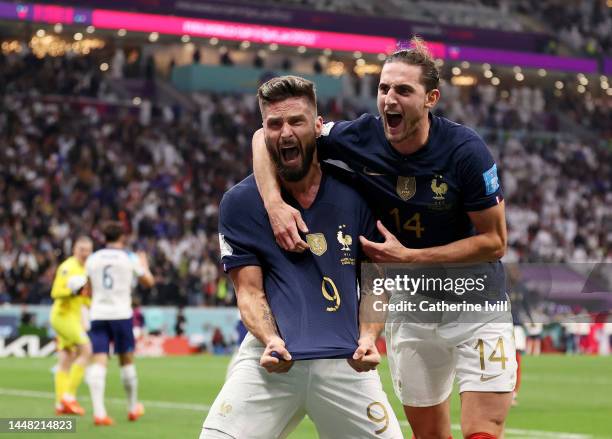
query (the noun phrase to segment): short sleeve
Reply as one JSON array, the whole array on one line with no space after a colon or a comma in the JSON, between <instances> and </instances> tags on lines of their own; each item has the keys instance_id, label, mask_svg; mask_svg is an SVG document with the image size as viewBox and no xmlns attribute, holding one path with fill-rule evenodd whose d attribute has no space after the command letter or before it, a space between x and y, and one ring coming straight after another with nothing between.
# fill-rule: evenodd
<instances>
[{"instance_id":1,"label":"short sleeve","mask_svg":"<svg viewBox=\"0 0 612 439\"><path fill-rule=\"evenodd\" d=\"M458 177L463 196L463 204L466 211L480 211L499 204L503 199L503 195L499 177L498 176L498 168L490 152L482 139L477 136L472 136L461 148L458 154L457 169Z\"/></svg>"},{"instance_id":2,"label":"short sleeve","mask_svg":"<svg viewBox=\"0 0 612 439\"><path fill-rule=\"evenodd\" d=\"M252 239L258 234L257 233L257 227L249 227L249 216L245 210L248 209L248 203L241 202L240 197L231 191L223 197L220 205L219 214L219 240L221 257L221 261L225 272L243 266L262 266Z\"/></svg>"}]
</instances>

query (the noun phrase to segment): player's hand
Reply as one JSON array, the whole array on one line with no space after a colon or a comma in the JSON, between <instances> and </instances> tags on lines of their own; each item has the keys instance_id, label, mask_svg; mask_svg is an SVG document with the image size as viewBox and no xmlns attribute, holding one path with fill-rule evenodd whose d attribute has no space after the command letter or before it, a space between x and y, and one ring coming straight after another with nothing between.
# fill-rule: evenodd
<instances>
[{"instance_id":1,"label":"player's hand","mask_svg":"<svg viewBox=\"0 0 612 439\"><path fill-rule=\"evenodd\" d=\"M299 211L281 200L267 206L267 210L275 238L278 245L285 250L300 253L309 248L308 244L300 237L298 230L304 233L308 233L308 229L301 216Z\"/></svg>"},{"instance_id":2,"label":"player's hand","mask_svg":"<svg viewBox=\"0 0 612 439\"><path fill-rule=\"evenodd\" d=\"M376 347L374 338L369 337L361 337L358 342L358 346L352 358L346 359L351 367L358 372L365 372L375 370L381 360L380 355Z\"/></svg>"},{"instance_id":3,"label":"player's hand","mask_svg":"<svg viewBox=\"0 0 612 439\"><path fill-rule=\"evenodd\" d=\"M285 373L289 371L293 365L294 361L291 360L291 356L285 347L284 341L279 337L274 337L268 342L260 359L260 365L270 373Z\"/></svg>"},{"instance_id":4,"label":"player's hand","mask_svg":"<svg viewBox=\"0 0 612 439\"><path fill-rule=\"evenodd\" d=\"M412 250L404 247L392 233L383 225L381 221L377 221L377 228L385 239L383 243L377 243L369 240L362 236L359 237L364 253L369 257L372 262L384 262L388 263L395 262L411 262L410 255Z\"/></svg>"}]
</instances>

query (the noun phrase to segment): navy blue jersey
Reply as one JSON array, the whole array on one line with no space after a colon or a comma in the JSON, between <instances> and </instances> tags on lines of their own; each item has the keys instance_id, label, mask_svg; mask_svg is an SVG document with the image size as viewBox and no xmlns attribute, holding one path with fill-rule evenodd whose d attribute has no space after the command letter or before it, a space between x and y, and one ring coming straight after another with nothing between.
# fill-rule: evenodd
<instances>
[{"instance_id":1,"label":"navy blue jersey","mask_svg":"<svg viewBox=\"0 0 612 439\"><path fill-rule=\"evenodd\" d=\"M330 159L341 160L351 168L360 191L369 202L374 214L406 247L418 249L444 245L475 235L475 230L466 212L485 210L501 202L503 196L497 173L497 167L485 143L477 133L467 127L430 114L430 130L427 143L413 154L404 155L395 150L386 138L381 118L366 114L355 120L326 124L318 141L318 155L321 160ZM491 269L499 274L502 269L500 263Z\"/></svg>"},{"instance_id":2,"label":"navy blue jersey","mask_svg":"<svg viewBox=\"0 0 612 439\"><path fill-rule=\"evenodd\" d=\"M300 212L309 229L306 239L311 249L301 254L284 251L276 244L266 211L252 174L225 194L220 205L219 226L222 261L226 272L242 266L260 266L263 272L265 293L277 323L280 335L293 359L334 358L348 358L355 352L359 335L358 324L358 265L362 256L358 238L360 234L373 239L375 226L367 204L355 190L324 173L318 193L310 208L304 209L287 193L283 191L283 198Z\"/></svg>"}]
</instances>

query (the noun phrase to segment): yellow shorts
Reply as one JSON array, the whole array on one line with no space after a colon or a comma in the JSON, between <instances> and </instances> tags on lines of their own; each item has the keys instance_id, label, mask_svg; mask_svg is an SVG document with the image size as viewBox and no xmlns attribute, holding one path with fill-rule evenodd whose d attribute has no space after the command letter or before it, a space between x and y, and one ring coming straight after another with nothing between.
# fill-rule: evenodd
<instances>
[{"instance_id":1,"label":"yellow shorts","mask_svg":"<svg viewBox=\"0 0 612 439\"><path fill-rule=\"evenodd\" d=\"M50 321L53 328L57 335L57 350L72 349L78 345L89 343L89 338L81 323L80 317L74 317L63 315L58 315L52 314Z\"/></svg>"}]
</instances>

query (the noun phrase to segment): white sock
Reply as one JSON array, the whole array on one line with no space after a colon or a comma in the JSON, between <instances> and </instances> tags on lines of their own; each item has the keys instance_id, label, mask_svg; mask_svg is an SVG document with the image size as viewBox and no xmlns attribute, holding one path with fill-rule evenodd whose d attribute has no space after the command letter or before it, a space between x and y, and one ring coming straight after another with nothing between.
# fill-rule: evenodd
<instances>
[{"instance_id":1,"label":"white sock","mask_svg":"<svg viewBox=\"0 0 612 439\"><path fill-rule=\"evenodd\" d=\"M86 380L89 386L93 405L94 417L103 418L107 416L107 414L104 403L105 384L106 374L106 367L99 364L93 364L87 369Z\"/></svg>"},{"instance_id":2,"label":"white sock","mask_svg":"<svg viewBox=\"0 0 612 439\"><path fill-rule=\"evenodd\" d=\"M135 366L134 364L130 364L121 367L120 372L122 382L127 395L128 401L128 407L129 411L133 411L138 403L137 394L138 380Z\"/></svg>"}]
</instances>

